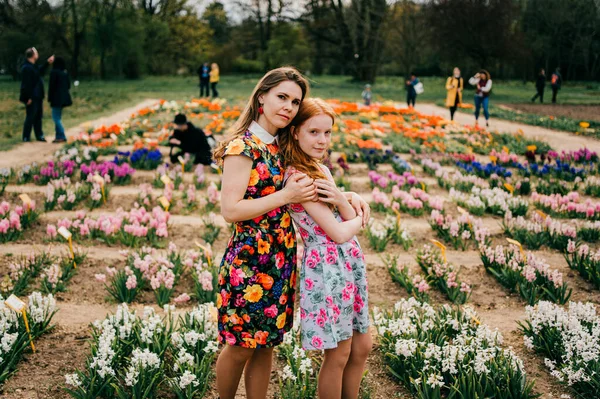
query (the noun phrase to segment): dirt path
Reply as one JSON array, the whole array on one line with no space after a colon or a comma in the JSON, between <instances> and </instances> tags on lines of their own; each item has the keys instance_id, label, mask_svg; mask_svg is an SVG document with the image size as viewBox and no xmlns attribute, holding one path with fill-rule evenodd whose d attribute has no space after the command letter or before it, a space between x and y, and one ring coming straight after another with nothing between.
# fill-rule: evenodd
<instances>
[{"instance_id":1,"label":"dirt path","mask_svg":"<svg viewBox=\"0 0 600 399\"><path fill-rule=\"evenodd\" d=\"M20 166L35 161L40 162L45 160L57 150L61 148L62 144L52 144L50 141L45 143L33 141L34 142L20 144L7 151L1 152L0 161L0 169L4 168ZM103 125L110 125L124 121L134 113L141 109L155 104L158 100L154 99L147 99L142 102L132 107L124 109L111 115L105 116L82 124L67 130L65 133L68 138L81 132L84 125L96 126Z\"/></svg>"},{"instance_id":2,"label":"dirt path","mask_svg":"<svg viewBox=\"0 0 600 399\"><path fill-rule=\"evenodd\" d=\"M535 138L545 141L549 144L556 150L561 151L577 150L586 147L591 150L600 151L600 141L587 137L578 136L572 133L547 129L493 118L490 118L490 125L489 129L493 131L515 133L521 131L528 137ZM448 109L432 104L416 104L417 111L427 114L439 115L449 119L449 113ZM474 115L458 112L455 115L455 119L458 123L474 125ZM480 115L479 123L484 125L485 119Z\"/></svg>"}]
</instances>

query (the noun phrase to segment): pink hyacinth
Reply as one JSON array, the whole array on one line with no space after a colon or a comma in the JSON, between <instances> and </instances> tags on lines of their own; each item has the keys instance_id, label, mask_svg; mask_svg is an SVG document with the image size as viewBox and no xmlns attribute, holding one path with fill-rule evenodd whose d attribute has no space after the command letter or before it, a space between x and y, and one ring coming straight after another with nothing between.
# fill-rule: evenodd
<instances>
[{"instance_id":1,"label":"pink hyacinth","mask_svg":"<svg viewBox=\"0 0 600 399\"><path fill-rule=\"evenodd\" d=\"M137 280L136 276L132 274L132 275L129 276L126 282L126 288L130 290L132 290L136 288L137 286Z\"/></svg>"},{"instance_id":2,"label":"pink hyacinth","mask_svg":"<svg viewBox=\"0 0 600 399\"><path fill-rule=\"evenodd\" d=\"M178 304L185 303L191 300L190 296L186 293L183 293L174 299L174 302Z\"/></svg>"},{"instance_id":3,"label":"pink hyacinth","mask_svg":"<svg viewBox=\"0 0 600 399\"><path fill-rule=\"evenodd\" d=\"M57 236L57 229L55 225L50 224L48 225L47 226L47 230L46 232L49 237L53 239L54 238Z\"/></svg>"},{"instance_id":4,"label":"pink hyacinth","mask_svg":"<svg viewBox=\"0 0 600 399\"><path fill-rule=\"evenodd\" d=\"M6 234L8 231L10 227L10 224L8 220L4 219L3 219L1 220L0 221L0 234Z\"/></svg>"},{"instance_id":5,"label":"pink hyacinth","mask_svg":"<svg viewBox=\"0 0 600 399\"><path fill-rule=\"evenodd\" d=\"M218 203L219 199L219 192L217 187L215 183L211 182L207 189L208 200L211 204L215 204Z\"/></svg>"},{"instance_id":6,"label":"pink hyacinth","mask_svg":"<svg viewBox=\"0 0 600 399\"><path fill-rule=\"evenodd\" d=\"M100 282L103 283L107 282L106 281L106 275L104 274L95 274L95 279Z\"/></svg>"}]
</instances>

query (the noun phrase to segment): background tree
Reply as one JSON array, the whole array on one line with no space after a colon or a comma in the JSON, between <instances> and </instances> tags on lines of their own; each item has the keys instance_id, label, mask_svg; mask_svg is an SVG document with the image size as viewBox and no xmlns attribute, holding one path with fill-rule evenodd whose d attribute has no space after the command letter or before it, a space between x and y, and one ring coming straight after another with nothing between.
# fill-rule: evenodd
<instances>
[{"instance_id":1,"label":"background tree","mask_svg":"<svg viewBox=\"0 0 600 399\"><path fill-rule=\"evenodd\" d=\"M480 68L487 68L495 78L511 78L534 79L540 66L550 71L560 65L565 80L581 79L600 80L600 0L418 0L238 0L227 3L234 8L235 15L229 15L223 1L212 1L199 13L197 0L0 0L0 69L17 79L25 48L36 45L42 58L54 53L66 57L72 76L114 78L136 78L144 74L194 73L201 62L218 62L223 73L238 72L260 73L283 64L290 64L317 75L324 73L349 75L355 80L373 83L378 75L407 75L412 69L420 75L447 75L454 66L460 66L466 75Z\"/></svg>"}]
</instances>

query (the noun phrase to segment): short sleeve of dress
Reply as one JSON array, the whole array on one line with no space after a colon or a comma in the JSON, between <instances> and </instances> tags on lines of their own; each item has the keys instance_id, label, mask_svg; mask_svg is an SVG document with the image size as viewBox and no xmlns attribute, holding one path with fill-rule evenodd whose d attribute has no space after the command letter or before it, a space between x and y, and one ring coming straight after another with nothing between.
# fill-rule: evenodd
<instances>
[{"instance_id":1,"label":"short sleeve of dress","mask_svg":"<svg viewBox=\"0 0 600 399\"><path fill-rule=\"evenodd\" d=\"M287 167L284 174L283 181L283 183L284 187L287 181L291 176L297 172L297 170L293 167Z\"/></svg>"},{"instance_id":2,"label":"short sleeve of dress","mask_svg":"<svg viewBox=\"0 0 600 399\"><path fill-rule=\"evenodd\" d=\"M248 157L254 160L254 153L253 148L248 141L243 138L236 138L229 143L226 147L224 153L223 157L230 155L240 155Z\"/></svg>"},{"instance_id":3,"label":"short sleeve of dress","mask_svg":"<svg viewBox=\"0 0 600 399\"><path fill-rule=\"evenodd\" d=\"M335 180L332 175L331 172L328 167L322 164L320 164L321 169L324 173L327 179L333 182L335 182Z\"/></svg>"}]
</instances>

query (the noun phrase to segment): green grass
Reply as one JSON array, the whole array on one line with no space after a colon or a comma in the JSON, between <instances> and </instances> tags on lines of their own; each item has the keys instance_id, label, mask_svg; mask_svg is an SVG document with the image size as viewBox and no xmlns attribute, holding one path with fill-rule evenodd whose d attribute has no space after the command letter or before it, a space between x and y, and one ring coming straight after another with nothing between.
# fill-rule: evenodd
<instances>
[{"instance_id":1,"label":"green grass","mask_svg":"<svg viewBox=\"0 0 600 399\"><path fill-rule=\"evenodd\" d=\"M196 76L172 77L150 77L133 81L122 80L114 81L83 80L78 87L71 87L74 104L63 112L63 123L67 129L86 121L110 114L148 98L162 98L168 100L183 100L198 96L198 84ZM0 77L0 150L6 150L20 142L25 107L17 101L20 83L13 81L6 77ZM349 77L331 76L310 77L312 95L325 98L336 98L347 101L359 101L363 84L352 81ZM249 96L260 75L224 75L218 87L221 96L235 103L243 102ZM512 103L527 102L535 91L533 83L524 84L516 81L494 81L493 93L495 103ZM560 94L560 103L571 104L600 104L600 84L596 83L566 84ZM401 77L380 77L372 88L376 101L391 100L403 102L405 98L404 81ZM445 98L445 78L423 77L425 92L418 97L418 102L438 102ZM54 127L50 115L50 105L45 101L43 130L48 138L54 137ZM464 96L471 96L473 90L468 86Z\"/></svg>"}]
</instances>

